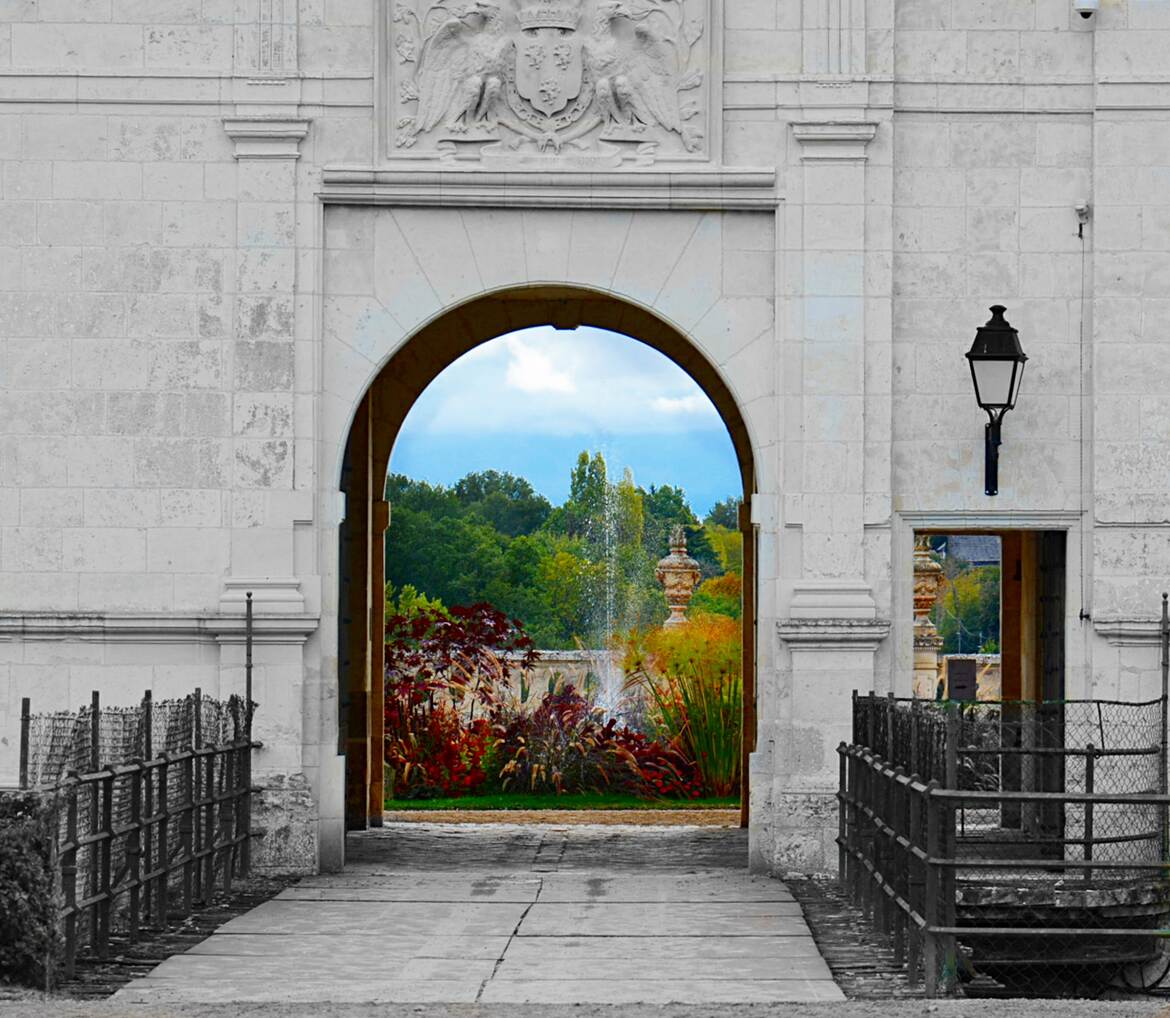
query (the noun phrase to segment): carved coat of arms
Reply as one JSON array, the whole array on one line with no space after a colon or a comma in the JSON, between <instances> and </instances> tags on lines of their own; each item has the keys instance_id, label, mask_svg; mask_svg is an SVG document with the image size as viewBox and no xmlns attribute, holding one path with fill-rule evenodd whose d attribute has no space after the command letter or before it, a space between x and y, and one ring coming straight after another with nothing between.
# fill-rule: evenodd
<instances>
[{"instance_id":1,"label":"carved coat of arms","mask_svg":"<svg viewBox=\"0 0 1170 1018\"><path fill-rule=\"evenodd\" d=\"M393 9L391 32L399 64L394 78L395 148L404 154L429 154L448 159L523 159L558 154L585 165L616 165L629 158L648 163L662 156L701 157L705 143L704 13L707 0L400 0Z\"/></svg>"}]
</instances>

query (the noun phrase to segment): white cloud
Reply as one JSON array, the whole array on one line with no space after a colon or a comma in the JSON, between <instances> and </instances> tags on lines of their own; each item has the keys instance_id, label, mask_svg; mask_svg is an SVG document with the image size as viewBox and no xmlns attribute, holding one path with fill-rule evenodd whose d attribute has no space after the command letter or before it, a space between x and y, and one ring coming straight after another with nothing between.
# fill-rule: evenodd
<instances>
[{"instance_id":1,"label":"white cloud","mask_svg":"<svg viewBox=\"0 0 1170 1018\"><path fill-rule=\"evenodd\" d=\"M654 409L660 413L668 415L696 415L709 413L713 407L707 397L699 392L690 395L679 397L659 397L655 398L652 405Z\"/></svg>"},{"instance_id":2,"label":"white cloud","mask_svg":"<svg viewBox=\"0 0 1170 1018\"><path fill-rule=\"evenodd\" d=\"M585 327L570 332L543 327L515 333L487 342L446 369L428 388L408 416L407 427L436 435L482 434L573 435L673 434L723 429L722 421L702 389L679 366L648 346L616 333Z\"/></svg>"},{"instance_id":3,"label":"white cloud","mask_svg":"<svg viewBox=\"0 0 1170 1018\"><path fill-rule=\"evenodd\" d=\"M504 338L511 359L507 367L506 380L508 385L523 392L534 394L543 393L574 393L576 389L573 378L554 364L552 357L527 343L516 334Z\"/></svg>"}]
</instances>

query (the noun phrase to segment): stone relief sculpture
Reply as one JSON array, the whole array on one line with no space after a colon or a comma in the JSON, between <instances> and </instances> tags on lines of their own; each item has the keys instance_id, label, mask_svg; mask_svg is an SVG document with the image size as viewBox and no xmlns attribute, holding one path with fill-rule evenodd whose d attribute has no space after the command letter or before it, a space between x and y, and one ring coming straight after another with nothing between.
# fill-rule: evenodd
<instances>
[{"instance_id":1,"label":"stone relief sculpture","mask_svg":"<svg viewBox=\"0 0 1170 1018\"><path fill-rule=\"evenodd\" d=\"M707 0L398 0L390 18L395 65L391 88L395 151L399 156L523 163L552 161L584 166L618 166L629 159L644 164L664 158L703 158L708 100L705 35Z\"/></svg>"}]
</instances>

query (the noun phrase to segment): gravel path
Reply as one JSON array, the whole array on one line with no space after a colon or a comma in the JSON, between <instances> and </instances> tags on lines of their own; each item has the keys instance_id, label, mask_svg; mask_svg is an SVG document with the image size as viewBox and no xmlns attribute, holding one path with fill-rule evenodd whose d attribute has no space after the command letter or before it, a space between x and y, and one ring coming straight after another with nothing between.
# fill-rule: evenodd
<instances>
[{"instance_id":1,"label":"gravel path","mask_svg":"<svg viewBox=\"0 0 1170 1018\"><path fill-rule=\"evenodd\" d=\"M505 1004L486 1005L306 1004L203 1004L131 1005L112 1000L90 1002L22 1000L0 1001L0 1016L16 1018L371 1018L598 1018L919 1018L1129 1018L1170 1018L1170 1010L1162 1004L1147 1002L1049 1001L893 1001L820 1004L721 1005L527 1005Z\"/></svg>"},{"instance_id":2,"label":"gravel path","mask_svg":"<svg viewBox=\"0 0 1170 1018\"><path fill-rule=\"evenodd\" d=\"M702 810L598 810L588 811L554 810L529 811L525 810L408 810L385 813L385 821L389 823L444 824L475 824L585 826L692 826L737 828L740 824L740 811L736 809L706 809Z\"/></svg>"}]
</instances>

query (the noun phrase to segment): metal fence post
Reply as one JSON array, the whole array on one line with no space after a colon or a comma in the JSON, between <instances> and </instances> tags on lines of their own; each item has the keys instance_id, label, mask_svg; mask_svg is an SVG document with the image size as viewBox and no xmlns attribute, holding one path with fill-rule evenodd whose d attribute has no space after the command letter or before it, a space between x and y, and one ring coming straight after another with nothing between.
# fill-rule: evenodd
<instances>
[{"instance_id":1,"label":"metal fence post","mask_svg":"<svg viewBox=\"0 0 1170 1018\"><path fill-rule=\"evenodd\" d=\"M927 786L925 800L927 836L926 841L924 915L927 924L924 933L924 971L925 993L928 998L938 997L940 968L940 950L939 935L934 931L940 924L940 896L938 859L941 852L941 826L933 795L940 785L933 779Z\"/></svg>"},{"instance_id":2,"label":"metal fence post","mask_svg":"<svg viewBox=\"0 0 1170 1018\"><path fill-rule=\"evenodd\" d=\"M90 744L89 773L94 774L100 769L100 723L101 711L99 690L91 693ZM87 897L92 896L100 885L100 866L98 841L93 841L87 847L90 880ZM90 834L96 836L99 832L101 801L101 791L100 782L94 780L90 785ZM99 942L100 931L98 909L90 909L90 944L96 946Z\"/></svg>"},{"instance_id":3,"label":"metal fence post","mask_svg":"<svg viewBox=\"0 0 1170 1018\"><path fill-rule=\"evenodd\" d=\"M897 895L905 897L906 890L905 865L905 856L897 840L898 835L904 837L907 833L904 821L905 770L900 766L895 769L895 777L891 787L892 809L889 823L895 834L890 845L890 876L888 880ZM906 939L906 914L896 901L891 901L890 908L893 924L893 945L895 966L901 967L905 961Z\"/></svg>"},{"instance_id":4,"label":"metal fence post","mask_svg":"<svg viewBox=\"0 0 1170 1018\"><path fill-rule=\"evenodd\" d=\"M1085 803L1084 824L1084 857L1087 862L1093 859L1094 815L1094 803L1088 799ZM1089 743L1086 747L1086 766L1085 789L1087 796L1093 796L1095 788L1095 760L1096 752L1093 744ZM1084 877L1087 887L1092 881L1092 866L1085 866Z\"/></svg>"},{"instance_id":5,"label":"metal fence post","mask_svg":"<svg viewBox=\"0 0 1170 1018\"><path fill-rule=\"evenodd\" d=\"M849 807L847 745L843 742L838 745L839 767L838 845L838 882L843 891L847 884L847 864L848 854L846 848L848 837L848 820L847 816Z\"/></svg>"},{"instance_id":6,"label":"metal fence post","mask_svg":"<svg viewBox=\"0 0 1170 1018\"><path fill-rule=\"evenodd\" d=\"M160 862L160 872L156 882L154 894L154 914L156 928L165 928L168 916L168 881L170 870L169 831L169 819L170 813L168 789L170 762L168 753L164 751L160 756L161 761L158 771L158 820L157 833L158 855Z\"/></svg>"},{"instance_id":7,"label":"metal fence post","mask_svg":"<svg viewBox=\"0 0 1170 1018\"><path fill-rule=\"evenodd\" d=\"M1170 761L1168 761L1168 745L1170 722L1170 594L1163 592L1160 633L1161 653L1161 742L1160 765L1160 793L1165 797L1170 791ZM1161 807L1161 820L1160 859L1165 860L1170 849L1170 806L1164 803Z\"/></svg>"},{"instance_id":8,"label":"metal fence post","mask_svg":"<svg viewBox=\"0 0 1170 1018\"><path fill-rule=\"evenodd\" d=\"M959 790L958 756L961 733L960 704L952 702L946 705L946 788L953 790ZM938 808L942 854L952 864L957 856L956 810L953 799L941 800ZM956 926L955 915L956 870L951 864L941 868L938 885L941 898L941 913L942 925L952 927ZM954 934L947 934L939 940L943 950L943 990L948 994L953 992L957 978L957 954Z\"/></svg>"},{"instance_id":9,"label":"metal fence post","mask_svg":"<svg viewBox=\"0 0 1170 1018\"><path fill-rule=\"evenodd\" d=\"M66 815L65 848L61 856L62 891L65 917L64 924L65 974L67 978L73 978L77 943L77 892L78 816L77 797L78 793L77 772L71 769L65 777L68 785Z\"/></svg>"},{"instance_id":10,"label":"metal fence post","mask_svg":"<svg viewBox=\"0 0 1170 1018\"><path fill-rule=\"evenodd\" d=\"M923 896L919 892L924 883L921 862L912 850L907 852L908 877L907 900L911 908L924 916ZM909 986L914 987L918 984L922 953L922 933L917 923L910 921L908 925L907 966ZM908 801L907 839L911 848L923 849L921 834L921 792L907 787ZM920 781L917 772L912 772L909 779L914 782Z\"/></svg>"},{"instance_id":11,"label":"metal fence post","mask_svg":"<svg viewBox=\"0 0 1170 1018\"><path fill-rule=\"evenodd\" d=\"M143 761L133 761L137 768L127 779L131 781L130 798L130 822L132 826L127 837L126 853L129 873L129 941L133 943L137 942L142 920L142 850L143 838L142 783L145 779L146 768Z\"/></svg>"},{"instance_id":12,"label":"metal fence post","mask_svg":"<svg viewBox=\"0 0 1170 1018\"><path fill-rule=\"evenodd\" d=\"M111 890L112 883L113 798L115 778L114 769L111 764L107 773L95 786L100 785L102 798L101 827L103 838L100 844L100 897L95 912L99 934L97 941L97 953L100 960L108 959L111 928L112 902Z\"/></svg>"},{"instance_id":13,"label":"metal fence post","mask_svg":"<svg viewBox=\"0 0 1170 1018\"><path fill-rule=\"evenodd\" d=\"M29 762L30 748L31 706L30 698L24 697L21 702L19 773L19 788L25 790L29 788Z\"/></svg>"},{"instance_id":14,"label":"metal fence post","mask_svg":"<svg viewBox=\"0 0 1170 1018\"><path fill-rule=\"evenodd\" d=\"M205 901L204 892L202 854L204 847L201 805L203 793L203 776L198 753L203 744L202 719L202 690L197 686L192 697L193 725L190 770L190 797L193 867L193 900L201 902Z\"/></svg>"},{"instance_id":15,"label":"metal fence post","mask_svg":"<svg viewBox=\"0 0 1170 1018\"><path fill-rule=\"evenodd\" d=\"M143 830L144 836L140 843L142 858L143 872L148 875L153 871L154 799L153 789L154 769L148 765L153 759L153 703L152 690L144 690L142 706L143 759L147 765L143 767L141 774L141 783ZM145 881L142 894L142 907L145 915L152 915L153 895L153 883L148 877ZM159 855L162 860L166 858L165 851Z\"/></svg>"},{"instance_id":16,"label":"metal fence post","mask_svg":"<svg viewBox=\"0 0 1170 1018\"><path fill-rule=\"evenodd\" d=\"M246 877L250 874L251 846L253 723L253 649L254 629L252 592L248 590L246 598L245 641L245 672L244 735L247 744L243 751L243 766L239 775L244 790L242 818L243 832L246 836L241 846L240 861L241 876Z\"/></svg>"}]
</instances>

